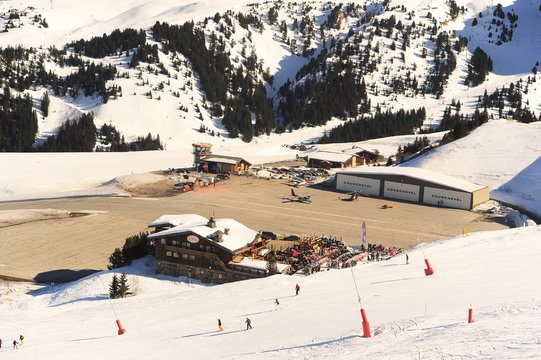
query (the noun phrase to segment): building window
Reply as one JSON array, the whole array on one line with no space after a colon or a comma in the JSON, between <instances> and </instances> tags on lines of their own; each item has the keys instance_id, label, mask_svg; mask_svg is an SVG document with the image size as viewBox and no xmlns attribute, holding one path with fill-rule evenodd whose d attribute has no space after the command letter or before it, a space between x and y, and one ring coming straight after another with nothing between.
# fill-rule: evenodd
<instances>
[{"instance_id":1,"label":"building window","mask_svg":"<svg viewBox=\"0 0 541 360\"><path fill-rule=\"evenodd\" d=\"M173 246L177 246L178 245L178 241L174 240L172 240L172 244Z\"/></svg>"},{"instance_id":2,"label":"building window","mask_svg":"<svg viewBox=\"0 0 541 360\"><path fill-rule=\"evenodd\" d=\"M180 255L176 252L173 252L173 257L178 258L179 256Z\"/></svg>"},{"instance_id":3,"label":"building window","mask_svg":"<svg viewBox=\"0 0 541 360\"><path fill-rule=\"evenodd\" d=\"M189 259L190 261L194 261L195 260L195 256L193 255L189 255Z\"/></svg>"},{"instance_id":4,"label":"building window","mask_svg":"<svg viewBox=\"0 0 541 360\"><path fill-rule=\"evenodd\" d=\"M223 275L222 274L218 274L218 279L221 279L219 280L223 279Z\"/></svg>"},{"instance_id":5,"label":"building window","mask_svg":"<svg viewBox=\"0 0 541 360\"><path fill-rule=\"evenodd\" d=\"M161 238L160 241L161 241L161 245L165 245L166 243L166 239L165 238Z\"/></svg>"},{"instance_id":6,"label":"building window","mask_svg":"<svg viewBox=\"0 0 541 360\"><path fill-rule=\"evenodd\" d=\"M183 260L187 260L188 259L188 255L186 254L182 254L181 257Z\"/></svg>"},{"instance_id":7,"label":"building window","mask_svg":"<svg viewBox=\"0 0 541 360\"><path fill-rule=\"evenodd\" d=\"M172 256L172 252L171 251L167 251L166 254L166 256L170 256L168 257Z\"/></svg>"}]
</instances>

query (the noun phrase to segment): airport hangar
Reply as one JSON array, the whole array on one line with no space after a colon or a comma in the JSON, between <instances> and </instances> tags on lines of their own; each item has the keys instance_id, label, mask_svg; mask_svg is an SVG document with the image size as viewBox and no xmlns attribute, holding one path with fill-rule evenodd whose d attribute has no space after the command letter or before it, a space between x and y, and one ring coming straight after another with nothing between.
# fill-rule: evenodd
<instances>
[{"instance_id":1,"label":"airport hangar","mask_svg":"<svg viewBox=\"0 0 541 360\"><path fill-rule=\"evenodd\" d=\"M364 195L381 197L438 206L471 210L476 206L489 200L490 192L488 187L471 183L467 181L420 168L414 167L395 167L373 166L340 171L336 173L336 190L351 192L356 191Z\"/></svg>"}]
</instances>

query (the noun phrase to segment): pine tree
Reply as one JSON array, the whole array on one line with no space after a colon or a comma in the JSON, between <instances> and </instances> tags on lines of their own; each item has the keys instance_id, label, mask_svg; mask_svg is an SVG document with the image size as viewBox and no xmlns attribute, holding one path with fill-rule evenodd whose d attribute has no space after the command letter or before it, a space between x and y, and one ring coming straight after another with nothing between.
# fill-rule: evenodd
<instances>
[{"instance_id":1,"label":"pine tree","mask_svg":"<svg viewBox=\"0 0 541 360\"><path fill-rule=\"evenodd\" d=\"M48 112L50 101L49 97L47 92L45 92L42 98L41 103L41 109L43 113L44 117L46 117L48 116Z\"/></svg>"},{"instance_id":2,"label":"pine tree","mask_svg":"<svg viewBox=\"0 0 541 360\"><path fill-rule=\"evenodd\" d=\"M110 285L109 288L109 296L111 299L115 299L119 297L119 282L118 278L116 274L114 274Z\"/></svg>"},{"instance_id":3,"label":"pine tree","mask_svg":"<svg viewBox=\"0 0 541 360\"><path fill-rule=\"evenodd\" d=\"M125 273L123 273L120 278L119 280L118 289L118 296L119 298L123 298L127 296L129 294L129 290L130 290L127 277Z\"/></svg>"},{"instance_id":4,"label":"pine tree","mask_svg":"<svg viewBox=\"0 0 541 360\"><path fill-rule=\"evenodd\" d=\"M120 248L116 248L109 258L109 262L108 269L110 270L124 266L126 262L122 251Z\"/></svg>"},{"instance_id":5,"label":"pine tree","mask_svg":"<svg viewBox=\"0 0 541 360\"><path fill-rule=\"evenodd\" d=\"M276 260L274 256L275 255L269 255L266 267L268 274L268 276L271 276L280 273L277 267Z\"/></svg>"}]
</instances>

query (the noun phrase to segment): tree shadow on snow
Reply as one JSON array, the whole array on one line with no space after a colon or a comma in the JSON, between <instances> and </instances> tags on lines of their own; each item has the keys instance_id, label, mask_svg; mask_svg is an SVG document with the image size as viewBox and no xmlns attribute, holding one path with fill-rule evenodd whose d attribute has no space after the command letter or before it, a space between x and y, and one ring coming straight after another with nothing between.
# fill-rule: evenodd
<instances>
[{"instance_id":1,"label":"tree shadow on snow","mask_svg":"<svg viewBox=\"0 0 541 360\"><path fill-rule=\"evenodd\" d=\"M89 269L74 270L70 269L59 269L43 272L38 274L34 277L34 281L41 283L61 283L68 282L80 279L97 272L101 270Z\"/></svg>"},{"instance_id":2,"label":"tree shadow on snow","mask_svg":"<svg viewBox=\"0 0 541 360\"><path fill-rule=\"evenodd\" d=\"M103 300L108 299L108 296L104 294L99 294L95 296L79 298L63 302L58 303L53 305L50 305L50 307L56 307L85 301L90 301Z\"/></svg>"}]
</instances>

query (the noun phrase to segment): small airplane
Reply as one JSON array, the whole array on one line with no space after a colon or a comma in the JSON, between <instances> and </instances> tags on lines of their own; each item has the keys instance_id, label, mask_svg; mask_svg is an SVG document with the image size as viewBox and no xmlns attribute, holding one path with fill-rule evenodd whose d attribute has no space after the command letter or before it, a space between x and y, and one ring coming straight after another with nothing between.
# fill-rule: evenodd
<instances>
[{"instance_id":1,"label":"small airplane","mask_svg":"<svg viewBox=\"0 0 541 360\"><path fill-rule=\"evenodd\" d=\"M291 196L294 198L290 200L293 201L298 201L298 202L310 204L312 202L311 197L311 195L305 195L307 194L301 195L299 195L295 193L293 189L291 189Z\"/></svg>"},{"instance_id":2,"label":"small airplane","mask_svg":"<svg viewBox=\"0 0 541 360\"><path fill-rule=\"evenodd\" d=\"M351 196L347 199L345 200L349 201L353 201L358 199L361 194L359 191L353 191L347 194L347 195Z\"/></svg>"}]
</instances>

